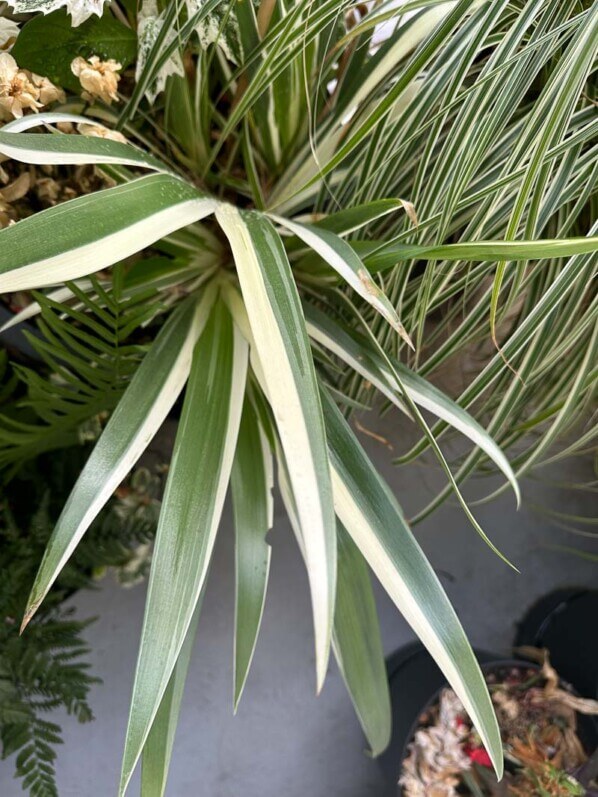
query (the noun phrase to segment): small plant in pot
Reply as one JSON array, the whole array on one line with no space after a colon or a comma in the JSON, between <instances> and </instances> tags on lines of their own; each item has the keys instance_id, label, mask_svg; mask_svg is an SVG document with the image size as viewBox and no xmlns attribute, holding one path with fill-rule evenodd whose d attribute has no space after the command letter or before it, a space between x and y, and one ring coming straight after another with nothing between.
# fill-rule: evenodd
<instances>
[{"instance_id":1,"label":"small plant in pot","mask_svg":"<svg viewBox=\"0 0 598 797\"><path fill-rule=\"evenodd\" d=\"M491 762L481 740L455 693L446 686L420 716L403 762L400 783L403 797L549 797L571 797L575 795L598 795L598 785L593 779L596 774L588 761L598 742L596 726L588 717L598 714L598 702L577 696L572 689L560 681L545 652L525 648L519 652L543 659L541 665L526 661L501 661L485 665L484 671L501 731L505 760L505 778L499 783L491 769Z\"/></svg>"}]
</instances>

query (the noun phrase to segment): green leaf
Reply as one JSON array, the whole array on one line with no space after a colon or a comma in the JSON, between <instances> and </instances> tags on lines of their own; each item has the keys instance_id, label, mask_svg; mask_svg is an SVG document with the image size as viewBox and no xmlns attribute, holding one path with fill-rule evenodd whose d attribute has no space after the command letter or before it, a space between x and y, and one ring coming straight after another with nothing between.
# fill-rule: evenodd
<instances>
[{"instance_id":1,"label":"green leaf","mask_svg":"<svg viewBox=\"0 0 598 797\"><path fill-rule=\"evenodd\" d=\"M49 112L26 116L4 125L0 130L0 152L8 157L25 163L46 165L75 164L116 164L136 166L162 172L169 172L168 168L158 159L130 144L105 138L80 135L64 134L45 135L24 133L22 131L39 126L67 122L76 124L99 125L95 120L79 115Z\"/></svg>"},{"instance_id":2,"label":"green leaf","mask_svg":"<svg viewBox=\"0 0 598 797\"><path fill-rule=\"evenodd\" d=\"M177 229L199 220L214 211L216 203L183 181L166 174L154 174L136 179L128 183L73 199L24 219L0 231L0 292L14 291L45 286L82 277L111 265L148 246Z\"/></svg>"},{"instance_id":3,"label":"green leaf","mask_svg":"<svg viewBox=\"0 0 598 797\"><path fill-rule=\"evenodd\" d=\"M399 261L418 259L429 261L438 260L454 261L458 260L469 261L499 261L504 260L519 261L566 257L578 254L590 253L598 250L598 236L589 236L577 238L506 241L480 241L432 246L393 244L378 246L376 253L368 254L364 257L364 262L372 273L392 268Z\"/></svg>"},{"instance_id":4,"label":"green leaf","mask_svg":"<svg viewBox=\"0 0 598 797\"><path fill-rule=\"evenodd\" d=\"M218 301L194 350L192 365L161 510L152 562L143 628L124 752L119 795L124 794L148 735L180 653L205 581L231 471L241 414L248 358L247 344L222 303Z\"/></svg>"},{"instance_id":5,"label":"green leaf","mask_svg":"<svg viewBox=\"0 0 598 797\"><path fill-rule=\"evenodd\" d=\"M93 17L77 27L72 27L72 22L65 10L58 10L46 15L41 14L30 19L23 27L12 49L11 53L20 67L47 77L54 83L77 94L81 92L81 85L71 70L71 61L78 56L86 58L96 54L101 60L115 59L125 69L135 59L137 51L137 38L135 32L108 13L100 17Z\"/></svg>"},{"instance_id":6,"label":"green leaf","mask_svg":"<svg viewBox=\"0 0 598 797\"><path fill-rule=\"evenodd\" d=\"M274 215L271 217L281 225L287 228L322 257L363 299L374 307L413 349L413 344L399 320L395 309L384 293L375 282L359 257L351 246L336 234L328 230L309 225L300 224Z\"/></svg>"},{"instance_id":7,"label":"green leaf","mask_svg":"<svg viewBox=\"0 0 598 797\"><path fill-rule=\"evenodd\" d=\"M200 303L191 296L172 314L156 338L109 421L78 479L60 516L47 547L29 598L23 626L28 623L89 526L134 464L139 458L162 423L182 390L189 373L193 348L205 322L213 300L213 292L208 290Z\"/></svg>"},{"instance_id":8,"label":"green leaf","mask_svg":"<svg viewBox=\"0 0 598 797\"><path fill-rule=\"evenodd\" d=\"M306 304L308 334L312 339L336 355L378 389L400 409L410 414L401 395L402 391L385 362L368 342L352 331L329 318L316 308ZM510 483L520 503L520 490L511 466L502 450L480 424L465 410L436 387L392 357L391 361L412 401L448 423L467 437L485 453L503 473Z\"/></svg>"},{"instance_id":9,"label":"green leaf","mask_svg":"<svg viewBox=\"0 0 598 797\"><path fill-rule=\"evenodd\" d=\"M263 388L273 410L278 431L287 461L304 542L314 615L317 681L318 690L322 686L328 661L333 619L336 573L336 532L324 428L313 363L296 286L280 237L270 222L257 212L241 212L229 205L220 205L216 216L230 242L264 383Z\"/></svg>"},{"instance_id":10,"label":"green leaf","mask_svg":"<svg viewBox=\"0 0 598 797\"><path fill-rule=\"evenodd\" d=\"M267 439L261 428L251 401L246 397L243 410L231 480L236 536L235 559L236 589L234 666L234 710L236 711L246 680L256 644L264 607L270 565L271 547L266 542L266 536L272 525L272 456Z\"/></svg>"},{"instance_id":11,"label":"green leaf","mask_svg":"<svg viewBox=\"0 0 598 797\"><path fill-rule=\"evenodd\" d=\"M391 198L386 198L343 209L325 216L314 222L314 226L320 229L325 229L340 235L347 235L360 229L364 226L373 222L391 213L403 210L414 221L414 208L407 200Z\"/></svg>"},{"instance_id":12,"label":"green leaf","mask_svg":"<svg viewBox=\"0 0 598 797\"><path fill-rule=\"evenodd\" d=\"M358 718L368 741L373 755L379 755L387 746L390 738L392 718L387 676L376 607L367 565L351 538L341 524L337 522L338 548L338 571L333 638L333 651ZM283 453L277 445L278 475L278 484L285 508L302 554L305 560L305 548L288 476L288 466Z\"/></svg>"},{"instance_id":13,"label":"green leaf","mask_svg":"<svg viewBox=\"0 0 598 797\"><path fill-rule=\"evenodd\" d=\"M503 763L501 737L485 681L460 623L430 564L414 538L392 493L370 462L355 436L331 398L323 391L322 399L328 437L336 511L339 518L389 595L431 654L467 710L487 749L498 776L502 777Z\"/></svg>"},{"instance_id":14,"label":"green leaf","mask_svg":"<svg viewBox=\"0 0 598 797\"><path fill-rule=\"evenodd\" d=\"M164 797L169 767L185 684L194 644L203 597L202 591L174 669L154 720L149 734L143 749L142 760L141 797Z\"/></svg>"},{"instance_id":15,"label":"green leaf","mask_svg":"<svg viewBox=\"0 0 598 797\"><path fill-rule=\"evenodd\" d=\"M374 756L378 755L386 749L390 740L392 719L388 681L375 601L367 565L359 550L340 522L337 527L338 531L338 572L333 641L333 649L360 722Z\"/></svg>"}]
</instances>

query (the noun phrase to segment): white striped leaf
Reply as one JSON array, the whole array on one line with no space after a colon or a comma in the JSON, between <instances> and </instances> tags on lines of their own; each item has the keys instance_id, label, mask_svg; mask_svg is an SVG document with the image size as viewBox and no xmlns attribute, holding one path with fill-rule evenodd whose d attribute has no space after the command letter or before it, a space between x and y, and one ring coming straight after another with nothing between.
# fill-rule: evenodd
<instances>
[{"instance_id":1,"label":"white striped leaf","mask_svg":"<svg viewBox=\"0 0 598 797\"><path fill-rule=\"evenodd\" d=\"M132 379L82 471L62 511L48 544L28 601L23 626L29 621L88 528L112 494L139 458L163 422L184 386L190 370L193 348L204 325L213 300L213 290L208 290L200 302L190 296L168 319Z\"/></svg>"},{"instance_id":2,"label":"white striped leaf","mask_svg":"<svg viewBox=\"0 0 598 797\"><path fill-rule=\"evenodd\" d=\"M377 220L391 213L404 210L412 222L416 224L413 205L405 199L386 198L342 209L320 218L314 222L314 226L319 229L325 229L342 236L348 235Z\"/></svg>"},{"instance_id":3,"label":"white striped leaf","mask_svg":"<svg viewBox=\"0 0 598 797\"><path fill-rule=\"evenodd\" d=\"M145 613L123 758L119 795L124 795L157 713L190 626L206 577L220 520L235 450L246 381L248 346L223 303L218 301L194 350L192 365L159 519L149 581Z\"/></svg>"},{"instance_id":4,"label":"white striped leaf","mask_svg":"<svg viewBox=\"0 0 598 797\"><path fill-rule=\"evenodd\" d=\"M487 749L498 777L502 777L503 759L500 733L485 681L459 620L430 564L413 536L391 491L372 465L352 431L331 398L323 392L322 398L330 451L335 507L338 516L366 560L389 595L430 653L467 710Z\"/></svg>"},{"instance_id":5,"label":"white striped leaf","mask_svg":"<svg viewBox=\"0 0 598 797\"><path fill-rule=\"evenodd\" d=\"M271 451L266 437L260 426L257 415L250 400L246 397L242 415L231 479L235 527L235 572L236 586L234 654L234 708L236 712L246 680L256 644L264 608L270 564L271 548L265 538L272 525L273 510L272 491L273 480Z\"/></svg>"},{"instance_id":6,"label":"white striped leaf","mask_svg":"<svg viewBox=\"0 0 598 797\"><path fill-rule=\"evenodd\" d=\"M341 524L337 522L338 558L338 573L332 646L334 654L358 718L371 749L372 755L378 755L387 747L390 737L392 720L389 690L376 606L367 565L359 551ZM278 484L286 511L302 554L305 560L305 549L297 515L296 505L290 485L287 465L283 454L277 446L278 472Z\"/></svg>"},{"instance_id":7,"label":"white striped leaf","mask_svg":"<svg viewBox=\"0 0 598 797\"><path fill-rule=\"evenodd\" d=\"M373 245L368 241L364 247L358 246L369 270L373 273L394 267L400 261L418 259L429 261L437 260L456 261L496 261L507 260L518 261L548 259L574 256L578 254L591 253L598 250L598 236L571 238L505 241L501 240L486 240L429 246L394 243L378 245ZM374 246L375 252L366 254Z\"/></svg>"},{"instance_id":8,"label":"white striped leaf","mask_svg":"<svg viewBox=\"0 0 598 797\"><path fill-rule=\"evenodd\" d=\"M169 767L185 684L194 644L203 597L202 591L174 669L154 720L149 734L143 749L142 758L141 797L164 797Z\"/></svg>"},{"instance_id":9,"label":"white striped leaf","mask_svg":"<svg viewBox=\"0 0 598 797\"><path fill-rule=\"evenodd\" d=\"M41 287L76 279L107 267L131 255L180 228L204 218L215 210L216 202L181 180L166 174L154 174L135 179L128 183L70 200L58 206L44 210L0 231L0 293Z\"/></svg>"},{"instance_id":10,"label":"white striped leaf","mask_svg":"<svg viewBox=\"0 0 598 797\"><path fill-rule=\"evenodd\" d=\"M338 538L338 572L333 643L333 650L361 725L370 746L371 754L376 756L385 750L390 740L392 721L388 680L376 606L367 565L362 555L340 522L337 526Z\"/></svg>"},{"instance_id":11,"label":"white striped leaf","mask_svg":"<svg viewBox=\"0 0 598 797\"><path fill-rule=\"evenodd\" d=\"M274 220L291 231L325 260L357 293L378 311L408 344L413 349L413 344L401 323L392 304L373 279L370 273L352 247L335 233L329 230L295 222L277 216L271 215Z\"/></svg>"},{"instance_id":12,"label":"white striped leaf","mask_svg":"<svg viewBox=\"0 0 598 797\"><path fill-rule=\"evenodd\" d=\"M372 347L366 345L355 334L344 328L313 306L306 304L307 327L310 338L336 355L378 389L401 410L407 412L400 388L387 366ZM519 504L521 496L518 482L510 464L502 450L478 422L465 410L441 391L398 361L393 359L393 366L399 374L405 388L414 402L448 423L467 437L487 455L510 482Z\"/></svg>"},{"instance_id":13,"label":"white striped leaf","mask_svg":"<svg viewBox=\"0 0 598 797\"><path fill-rule=\"evenodd\" d=\"M0 130L0 153L15 160L30 164L49 165L78 164L115 164L141 167L160 172L170 172L166 165L148 153L128 143L114 140L104 137L69 134L36 134L22 132L31 128L63 122L92 126L105 127L91 118L71 114L57 113L43 113L34 115L25 116L3 126Z\"/></svg>"},{"instance_id":14,"label":"white striped leaf","mask_svg":"<svg viewBox=\"0 0 598 797\"><path fill-rule=\"evenodd\" d=\"M289 468L289 473L304 541L314 618L318 691L323 684L329 655L333 618L336 572L336 546L335 523L324 428L314 368L297 290L280 236L266 218L255 212L241 212L228 204L217 209L217 218L230 242L246 309L268 396Z\"/></svg>"}]
</instances>

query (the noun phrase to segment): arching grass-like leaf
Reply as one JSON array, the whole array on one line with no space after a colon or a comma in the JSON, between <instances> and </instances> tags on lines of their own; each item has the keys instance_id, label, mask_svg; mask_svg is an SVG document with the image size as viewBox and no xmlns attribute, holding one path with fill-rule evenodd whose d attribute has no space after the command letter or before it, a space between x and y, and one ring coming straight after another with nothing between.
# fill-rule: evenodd
<instances>
[{"instance_id":1,"label":"arching grass-like leaf","mask_svg":"<svg viewBox=\"0 0 598 797\"><path fill-rule=\"evenodd\" d=\"M487 749L499 779L503 770L502 746L500 733L485 681L460 623L430 564L414 538L394 497L371 463L333 401L323 391L322 398L329 444L336 513L362 554L390 596L431 654L467 710Z\"/></svg>"},{"instance_id":2,"label":"arching grass-like leaf","mask_svg":"<svg viewBox=\"0 0 598 797\"><path fill-rule=\"evenodd\" d=\"M79 477L59 519L47 547L29 598L23 624L28 623L85 532L114 491L141 455L173 406L188 377L193 348L206 320L214 295L209 290L199 304L195 298L189 298L167 321L136 373Z\"/></svg>"},{"instance_id":3,"label":"arching grass-like leaf","mask_svg":"<svg viewBox=\"0 0 598 797\"><path fill-rule=\"evenodd\" d=\"M119 794L123 796L148 736L185 640L206 577L231 471L241 414L249 348L223 303L218 301L194 350L190 375L161 510L152 562L142 634L125 745Z\"/></svg>"},{"instance_id":4,"label":"arching grass-like leaf","mask_svg":"<svg viewBox=\"0 0 598 797\"><path fill-rule=\"evenodd\" d=\"M288 464L290 477L305 546L306 561L312 596L315 629L317 684L320 690L324 680L329 653L333 618L336 572L336 546L334 514L324 428L313 363L298 295L287 258L279 236L270 222L257 212L240 212L231 206L220 205L217 211L217 218L230 242L248 318L265 381L265 387Z\"/></svg>"},{"instance_id":5,"label":"arching grass-like leaf","mask_svg":"<svg viewBox=\"0 0 598 797\"><path fill-rule=\"evenodd\" d=\"M265 538L272 525L272 456L268 442L259 424L258 418L250 399L246 397L242 415L231 479L235 526L235 564L236 586L234 663L234 708L236 712L246 680L256 644L264 608L271 556L271 548Z\"/></svg>"}]
</instances>

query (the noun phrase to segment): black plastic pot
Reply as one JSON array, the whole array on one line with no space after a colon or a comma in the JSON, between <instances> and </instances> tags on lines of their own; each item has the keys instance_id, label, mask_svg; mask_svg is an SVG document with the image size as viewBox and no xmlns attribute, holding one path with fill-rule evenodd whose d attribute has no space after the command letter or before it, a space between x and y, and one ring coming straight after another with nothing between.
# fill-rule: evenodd
<instances>
[{"instance_id":1,"label":"black plastic pot","mask_svg":"<svg viewBox=\"0 0 598 797\"><path fill-rule=\"evenodd\" d=\"M447 686L447 682L432 658L420 643L413 643L400 649L390 656L387 661L393 718L393 729L391 741L387 749L378 760L388 782L396 786L396 796L400 797L403 793L398 783L402 767L402 763L407 754L407 748L417 729L421 715L438 701L441 690ZM487 672L507 667L524 667L528 669L537 669L538 665L525 661L511 659L482 650L475 650L476 655L483 671ZM582 743L589 754L598 746L598 728L592 718L580 716L578 729Z\"/></svg>"},{"instance_id":2,"label":"black plastic pot","mask_svg":"<svg viewBox=\"0 0 598 797\"><path fill-rule=\"evenodd\" d=\"M446 679L426 649L417 641L399 649L387 659L387 668L392 708L392 736L388 749L377 759L389 783L397 784L407 746L413 737L420 715L437 696L440 690L447 685ZM498 660L501 656L486 651L476 650L476 655L481 664ZM397 794L401 794L401 790L397 787Z\"/></svg>"},{"instance_id":3,"label":"black plastic pot","mask_svg":"<svg viewBox=\"0 0 598 797\"><path fill-rule=\"evenodd\" d=\"M549 593L532 606L519 623L514 645L519 646L529 645L549 649L551 662L559 675L585 697L598 698L598 591L584 588L564 588Z\"/></svg>"}]
</instances>

